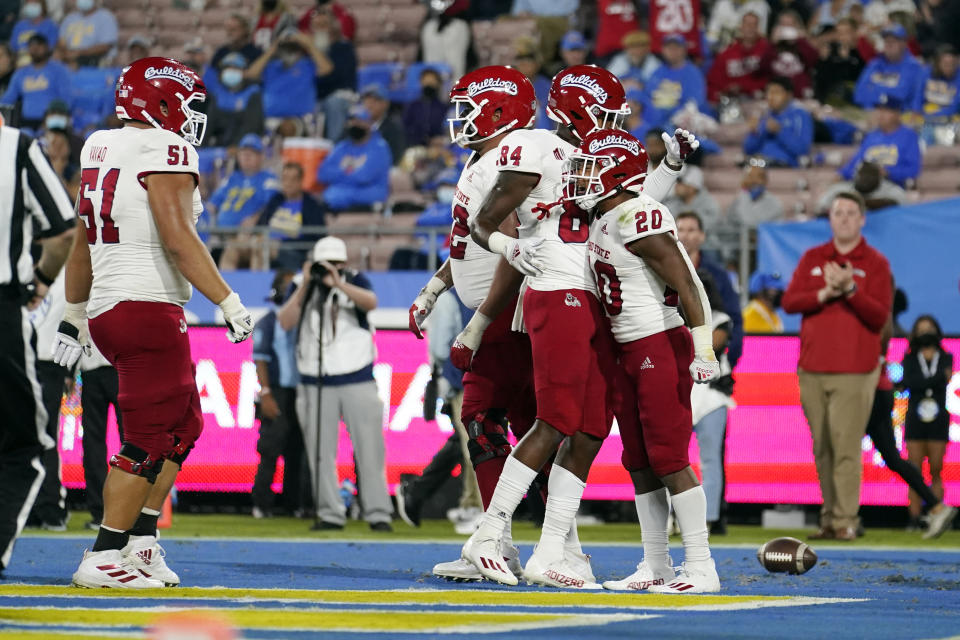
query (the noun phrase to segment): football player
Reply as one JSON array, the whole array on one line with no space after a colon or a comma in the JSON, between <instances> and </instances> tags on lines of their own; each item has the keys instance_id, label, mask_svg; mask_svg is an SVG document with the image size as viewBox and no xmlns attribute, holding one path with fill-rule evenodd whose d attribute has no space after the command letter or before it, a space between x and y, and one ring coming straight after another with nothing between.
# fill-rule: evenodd
<instances>
[{"instance_id":1,"label":"football player","mask_svg":"<svg viewBox=\"0 0 960 640\"><path fill-rule=\"evenodd\" d=\"M488 294L496 271L503 271L508 283L523 278L498 255L483 249L470 237L469 226L497 177L495 150L504 136L517 129L529 126L536 115L536 102L534 90L528 79L517 70L502 66L489 66L467 73L451 88L450 99L456 113L449 121L451 141L473 151L459 179L452 206L453 220L449 258L419 294L410 309L409 328L418 338L422 338L421 328L440 294L454 285L465 306L476 310ZM468 447L477 478L484 507L488 505L504 463L511 450L506 431L507 423L519 439L531 426L536 414L530 345L526 334L510 331L517 297L515 291L507 307L494 317L477 350L472 369L463 376L464 392L461 417L469 436ZM435 565L434 575L457 580L478 580L483 577L471 563L460 559ZM502 555L508 568L518 574L522 571L516 550L506 530ZM509 216L502 222L501 229L505 235L516 236L516 216Z\"/></svg>"},{"instance_id":2,"label":"football player","mask_svg":"<svg viewBox=\"0 0 960 640\"><path fill-rule=\"evenodd\" d=\"M599 589L587 562L576 564L569 561L582 556L573 523L590 466L612 424L612 388L608 388L606 373L617 368L612 337L595 293L587 255L589 214L574 204L562 201L564 162L581 140L597 129L621 127L629 111L622 86L612 74L593 65L578 65L563 70L553 79L546 112L561 126L555 131L518 129L502 139L495 153L498 177L470 228L472 238L482 247L503 255L516 270L529 278L522 302L523 321L531 340L538 419L505 463L496 490L478 529L461 552L486 578L506 584L517 584L518 579L498 562L498 543L514 511L542 467L557 453L549 474L547 507L541 539L522 576L529 582L560 587ZM454 363L466 367L491 317L503 306L505 297L496 279L489 295L451 349ZM682 156L699 146L690 134L680 131L665 139L670 154L646 186L663 197L680 171ZM499 232L499 226L515 209L520 219L519 239Z\"/></svg>"},{"instance_id":3,"label":"football player","mask_svg":"<svg viewBox=\"0 0 960 640\"><path fill-rule=\"evenodd\" d=\"M621 581L604 582L604 587L617 590L642 589L665 593L702 593L719 591L720 584L708 543L705 494L687 459L692 430L691 391L693 383L705 383L719 375L720 369L713 347L711 307L695 268L677 238L676 224L669 210L640 188L647 174L647 153L638 140L624 131L610 129L593 132L570 157L565 197L593 214L588 251L601 302L618 345L619 357L635 397L634 410L619 412L624 464L634 483L645 556L635 573ZM685 561L681 573L675 577L668 551L667 522L669 492L684 543ZM677 308L678 301L683 306L689 331Z\"/></svg>"},{"instance_id":4,"label":"football player","mask_svg":"<svg viewBox=\"0 0 960 640\"><path fill-rule=\"evenodd\" d=\"M203 422L183 307L192 295L191 284L222 310L232 343L246 339L252 331L252 318L221 276L194 228L202 209L198 187L198 156L194 147L202 141L206 117L192 108L207 95L199 75L174 59L151 57L137 60L123 71L115 89L116 115L125 123L121 129L94 131L81 151L82 172L77 211L85 226L78 231L66 269L66 309L56 339L55 360L70 368L91 339L119 374L119 404L124 420L124 440L118 453L109 460L111 468L103 489L104 514L96 541L73 576L73 584L82 587L153 588L180 584L179 577L166 564L155 533L159 512L179 470L202 431Z\"/></svg>"}]
</instances>

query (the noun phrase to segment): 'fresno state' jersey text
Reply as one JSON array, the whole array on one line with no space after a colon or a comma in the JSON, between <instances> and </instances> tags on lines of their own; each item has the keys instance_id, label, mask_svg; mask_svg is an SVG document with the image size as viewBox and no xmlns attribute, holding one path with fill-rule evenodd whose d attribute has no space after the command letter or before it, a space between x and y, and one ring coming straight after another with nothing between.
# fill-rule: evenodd
<instances>
[{"instance_id":1,"label":"'fresno state' jersey text","mask_svg":"<svg viewBox=\"0 0 960 640\"><path fill-rule=\"evenodd\" d=\"M81 152L81 182L77 211L85 226L92 262L93 282L87 309L89 318L95 317L123 301L145 301L169 303L182 306L190 299L192 288L170 259L163 246L150 209L144 180L151 173L189 173L198 176L198 156L195 148L175 133L156 128L123 127L119 129L96 131L88 138ZM195 187L193 195L193 219L195 224L202 210L199 190Z\"/></svg>"},{"instance_id":2,"label":"'fresno state' jersey text","mask_svg":"<svg viewBox=\"0 0 960 640\"><path fill-rule=\"evenodd\" d=\"M619 344L634 341L683 325L683 321L677 309L677 294L640 258L628 250L626 245L646 236L668 233L676 240L676 226L674 218L667 208L641 192L637 197L619 205L592 223L590 231L589 250L590 261L600 301L611 321L613 335ZM682 245L678 243L679 249L686 255Z\"/></svg>"}]
</instances>

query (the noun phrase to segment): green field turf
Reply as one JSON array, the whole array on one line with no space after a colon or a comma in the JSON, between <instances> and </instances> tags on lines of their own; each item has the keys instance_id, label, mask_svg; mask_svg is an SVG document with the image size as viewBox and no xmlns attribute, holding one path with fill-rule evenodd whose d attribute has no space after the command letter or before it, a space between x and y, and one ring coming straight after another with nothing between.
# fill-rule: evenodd
<instances>
[{"instance_id":1,"label":"green field turf","mask_svg":"<svg viewBox=\"0 0 960 640\"><path fill-rule=\"evenodd\" d=\"M445 520L425 520L420 528L413 528L398 520L394 522L395 530L393 534L372 532L365 522L350 521L343 531L309 531L311 521L285 517L257 520L245 515L201 514L174 514L173 528L162 532L161 536L183 538L302 538L324 540L437 541L465 541L466 537L455 534L451 523ZM894 529L868 529L866 536L853 543L818 541L816 546L876 546L880 547L960 549L960 530L949 531L937 540L923 540L920 533ZM788 536L804 539L812 530L793 530L763 529L758 526L744 526L732 525L727 535L711 537L712 544L758 545L775 537ZM631 524L618 523L580 527L580 537L584 543L640 543L639 526ZM28 530L23 534L65 535L88 534L93 538L94 532L82 528L90 516L83 512L72 512L66 534L58 534L45 531ZM539 530L528 522L516 522L513 527L514 540L531 544L539 539Z\"/></svg>"}]
</instances>

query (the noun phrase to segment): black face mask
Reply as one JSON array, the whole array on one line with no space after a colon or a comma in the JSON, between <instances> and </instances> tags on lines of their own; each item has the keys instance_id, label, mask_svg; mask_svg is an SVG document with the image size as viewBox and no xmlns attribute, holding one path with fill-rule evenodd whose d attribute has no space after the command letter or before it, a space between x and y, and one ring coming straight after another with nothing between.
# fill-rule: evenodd
<instances>
[{"instance_id":1,"label":"black face mask","mask_svg":"<svg viewBox=\"0 0 960 640\"><path fill-rule=\"evenodd\" d=\"M774 295L771 300L771 304L772 304L774 308L779 308L781 305L783 293L782 291L777 291Z\"/></svg>"},{"instance_id":2,"label":"black face mask","mask_svg":"<svg viewBox=\"0 0 960 640\"><path fill-rule=\"evenodd\" d=\"M915 347L921 349L927 347L932 347L939 346L940 342L940 339L938 335L933 333L925 333L916 336L913 340L912 343Z\"/></svg>"},{"instance_id":3,"label":"black face mask","mask_svg":"<svg viewBox=\"0 0 960 640\"><path fill-rule=\"evenodd\" d=\"M422 94L425 98L433 100L439 98L439 88L431 85L422 87Z\"/></svg>"},{"instance_id":4,"label":"black face mask","mask_svg":"<svg viewBox=\"0 0 960 640\"><path fill-rule=\"evenodd\" d=\"M351 126L347 128L347 133L348 137L352 140L357 141L363 140L366 136L368 132L366 128L358 126Z\"/></svg>"},{"instance_id":5,"label":"black face mask","mask_svg":"<svg viewBox=\"0 0 960 640\"><path fill-rule=\"evenodd\" d=\"M271 12L275 10L277 6L278 2L277 0L262 0L261 5L263 12Z\"/></svg>"}]
</instances>

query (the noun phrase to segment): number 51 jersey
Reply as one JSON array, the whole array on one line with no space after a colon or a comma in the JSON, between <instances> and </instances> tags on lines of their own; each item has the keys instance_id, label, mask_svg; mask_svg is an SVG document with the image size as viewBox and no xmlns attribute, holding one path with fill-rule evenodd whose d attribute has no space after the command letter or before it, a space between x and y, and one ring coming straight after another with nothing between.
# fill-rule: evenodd
<instances>
[{"instance_id":1,"label":"number 51 jersey","mask_svg":"<svg viewBox=\"0 0 960 640\"><path fill-rule=\"evenodd\" d=\"M600 301L611 321L613 335L618 343L627 343L682 325L683 321L677 309L677 295L642 259L629 251L626 245L636 240L656 234L669 233L679 247L686 260L686 252L676 239L676 224L672 215L665 206L643 193L621 204L593 222L590 230L589 253Z\"/></svg>"},{"instance_id":2,"label":"number 51 jersey","mask_svg":"<svg viewBox=\"0 0 960 640\"><path fill-rule=\"evenodd\" d=\"M194 148L176 133L156 128L146 129L127 126L119 129L95 131L87 140L81 152L81 182L77 211L85 226L92 261L93 283L87 309L88 316L93 318L123 301L144 301L168 303L183 306L191 297L192 289L164 249L149 206L145 181L148 175L155 173L189 173L198 178L198 155ZM203 210L199 190L195 187L192 200L194 225Z\"/></svg>"}]
</instances>

